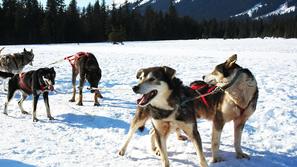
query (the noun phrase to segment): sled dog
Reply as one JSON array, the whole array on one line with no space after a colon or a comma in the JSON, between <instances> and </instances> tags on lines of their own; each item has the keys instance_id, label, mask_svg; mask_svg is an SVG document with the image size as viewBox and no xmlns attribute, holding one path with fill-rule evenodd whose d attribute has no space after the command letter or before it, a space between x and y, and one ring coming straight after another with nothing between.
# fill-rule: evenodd
<instances>
[{"instance_id":1,"label":"sled dog","mask_svg":"<svg viewBox=\"0 0 297 167\"><path fill-rule=\"evenodd\" d=\"M98 84L101 78L101 70L98 63L96 58L92 53L84 52L79 52L74 55L64 58L69 61L72 67L72 81L73 91L72 98L68 101L73 102L75 102L76 90L76 78L78 74L80 76L79 85L79 99L77 105L83 106L83 102L82 90L86 79L89 82L90 86L91 93L94 93L94 104L95 106L99 106L98 97L103 98L98 88Z\"/></svg>"},{"instance_id":2,"label":"sled dog","mask_svg":"<svg viewBox=\"0 0 297 167\"><path fill-rule=\"evenodd\" d=\"M221 133L225 123L233 120L234 124L234 145L237 158L245 158L249 159L249 156L242 151L241 146L241 136L245 123L251 115L255 112L258 98L258 89L256 80L251 71L236 64L237 55L234 55L229 58L224 63L217 65L212 73L203 77L206 82L202 81L198 81L191 83L191 89L195 91L192 99L194 104L197 118L207 119L213 122L212 131L212 162L218 162L224 160L218 154ZM124 154L133 134L138 129L142 130L146 121L151 118L150 107L146 106L142 107L138 106L134 117L131 122L127 140L119 152L120 156ZM152 149L156 151L155 144L155 133L153 128L151 133ZM209 92L214 86L220 88L219 91L213 93ZM190 99L187 97L184 102ZM210 95L204 96L200 96L208 94ZM200 87L197 83L201 84Z\"/></svg>"},{"instance_id":3,"label":"sled dog","mask_svg":"<svg viewBox=\"0 0 297 167\"><path fill-rule=\"evenodd\" d=\"M197 127L195 106L193 102L189 102L186 106L181 104L184 98L192 96L194 91L183 85L181 80L175 77L175 70L169 67L152 67L150 68L142 69L138 71L137 76L139 83L133 87L133 91L137 94L141 94L143 96L136 102L140 107L136 116L137 117L134 126L143 126L143 123L149 118L151 118L154 130L152 141L157 143L156 144L159 150L163 167L169 166L169 163L166 145L166 141L171 131L175 131L176 129L180 129L184 131L193 143L200 161L200 166L204 167L208 166L202 149L202 142ZM123 154L125 149L119 154Z\"/></svg>"},{"instance_id":4,"label":"sled dog","mask_svg":"<svg viewBox=\"0 0 297 167\"><path fill-rule=\"evenodd\" d=\"M31 51L28 51L24 48L23 52L3 55L0 56L0 71L5 72L16 74L20 73L26 65L30 64L31 66L34 58L33 50L31 48Z\"/></svg>"},{"instance_id":5,"label":"sled dog","mask_svg":"<svg viewBox=\"0 0 297 167\"><path fill-rule=\"evenodd\" d=\"M50 120L51 120L55 119L51 116L48 96L48 92L54 90L55 79L56 73L54 69L55 68L39 68L41 69L20 73L21 74L4 73L0 73L0 75L1 75L5 74L6 76L10 74L11 78L8 83L8 88L7 101L5 102L4 109L4 114L8 115L7 114L7 107L10 101L14 95L15 91L19 90L22 92L22 96L20 101L18 103L20 109L23 114L28 114L28 112L24 110L23 106L22 105L23 101L30 95L33 94L33 112L32 114L33 122L37 122L38 120L36 116L36 109L38 100L40 95L42 94L43 96L46 108L47 116Z\"/></svg>"}]
</instances>

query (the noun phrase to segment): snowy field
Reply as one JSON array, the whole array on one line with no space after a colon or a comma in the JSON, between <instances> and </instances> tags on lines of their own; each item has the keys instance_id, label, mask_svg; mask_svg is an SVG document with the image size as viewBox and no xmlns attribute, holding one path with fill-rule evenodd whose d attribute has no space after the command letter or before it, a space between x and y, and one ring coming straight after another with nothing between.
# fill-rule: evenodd
<instances>
[{"instance_id":1,"label":"snowy field","mask_svg":"<svg viewBox=\"0 0 297 167\"><path fill-rule=\"evenodd\" d=\"M259 97L257 110L248 121L244 129L242 141L243 150L251 155L251 160L236 160L233 145L233 123L227 123L222 134L220 153L227 161L212 165L210 148L211 136L211 123L204 120L199 120L198 125L203 142L204 151L209 165L215 167L264 167L289 167L297 166L297 67L297 39L256 39L230 40L212 39L210 40L164 41L148 42L127 42L123 45L112 45L108 43L44 45L6 46L4 53L19 52L24 48L33 49L35 55L34 66L25 67L25 71L47 66L51 63L80 51L87 51L95 54L99 62L103 75L100 84L104 98L100 107L93 107L92 94L84 89L84 106L78 106L67 101L71 98L71 65L65 61L53 65L57 73L55 88L57 92L51 94L49 98L52 114L57 120L49 121L46 116L45 107L42 99L38 102L37 115L41 122L33 123L30 115L22 115L17 105L19 97L18 93L8 106L8 116L0 114L0 166L82 166L111 167L124 166L129 167L160 166L160 159L150 152L149 130L151 126L149 121L145 133L137 133L132 140L124 157L118 156L117 152L126 137L129 127L129 123L135 112L137 95L132 92L131 87L137 82L135 76L139 68L164 65L170 66L177 70L177 76L187 84L195 80L201 79L203 75L211 72L215 65L223 62L233 53L238 53L238 62L241 66L249 68L254 74L257 79L259 88ZM173 133L168 140L169 161L172 167L189 167L198 166L198 160L191 142L178 141ZM0 86L0 109L2 114L6 94ZM32 97L24 102L24 108L32 113Z\"/></svg>"}]
</instances>

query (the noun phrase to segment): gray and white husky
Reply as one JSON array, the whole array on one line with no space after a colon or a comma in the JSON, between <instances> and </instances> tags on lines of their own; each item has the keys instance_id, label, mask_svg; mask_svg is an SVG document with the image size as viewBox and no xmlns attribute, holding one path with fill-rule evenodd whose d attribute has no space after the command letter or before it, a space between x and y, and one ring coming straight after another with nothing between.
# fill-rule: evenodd
<instances>
[{"instance_id":1,"label":"gray and white husky","mask_svg":"<svg viewBox=\"0 0 297 167\"><path fill-rule=\"evenodd\" d=\"M32 66L34 64L32 63L34 58L33 50L28 51L24 48L23 52L19 53L14 53L10 54L0 55L0 71L5 72L16 74L21 73L25 66L29 64ZM5 80L3 83L4 90L6 89L5 84ZM1 49L1 50L2 51L4 48Z\"/></svg>"},{"instance_id":2,"label":"gray and white husky","mask_svg":"<svg viewBox=\"0 0 297 167\"><path fill-rule=\"evenodd\" d=\"M24 48L23 52L19 53L14 53L10 54L0 55L0 71L5 72L7 72L17 74L21 72L25 66L29 64L32 65L32 64L34 57L33 50L28 51Z\"/></svg>"}]
</instances>

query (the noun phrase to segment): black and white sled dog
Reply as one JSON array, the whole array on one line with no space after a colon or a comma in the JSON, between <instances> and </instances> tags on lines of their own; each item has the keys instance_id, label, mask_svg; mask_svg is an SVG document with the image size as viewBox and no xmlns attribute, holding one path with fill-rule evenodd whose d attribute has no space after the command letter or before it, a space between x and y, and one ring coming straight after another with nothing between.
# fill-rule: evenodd
<instances>
[{"instance_id":1,"label":"black and white sled dog","mask_svg":"<svg viewBox=\"0 0 297 167\"><path fill-rule=\"evenodd\" d=\"M8 89L7 100L5 103L4 110L4 114L8 115L7 114L7 108L8 104L14 95L14 93L19 89L22 93L22 97L20 101L18 103L20 109L23 114L28 114L28 112L24 110L23 106L22 105L23 101L28 97L26 96L33 94L33 111L32 115L33 119L33 122L37 122L38 120L36 116L36 109L38 100L40 95L42 94L43 96L46 108L47 116L50 120L51 120L55 119L51 116L48 96L48 92L54 90L55 79L56 73L54 69L55 68L41 68L39 69L21 73L19 74L15 74L15 75L11 73L0 72L0 76L3 77L11 77L11 78L8 83Z\"/></svg>"},{"instance_id":2,"label":"black and white sled dog","mask_svg":"<svg viewBox=\"0 0 297 167\"><path fill-rule=\"evenodd\" d=\"M136 129L143 125L148 118L152 119L154 130L152 141L152 144L156 143L159 150L163 167L168 167L169 163L166 145L166 141L171 131L176 131L176 129L180 129L184 131L193 143L200 161L200 166L204 167L208 166L203 152L201 139L197 127L195 106L193 102L190 102L186 105L181 105L182 100L194 92L194 91L182 84L181 80L175 77L175 70L169 67L153 67L139 70L136 77L139 79L139 83L133 87L133 91L138 94L142 94L142 97L137 102L139 106L141 106L136 114L135 122L131 124L130 131L136 128L131 125L138 126ZM125 152L126 146L118 153L122 156ZM136 131L129 133L132 134Z\"/></svg>"},{"instance_id":3,"label":"black and white sled dog","mask_svg":"<svg viewBox=\"0 0 297 167\"><path fill-rule=\"evenodd\" d=\"M216 66L212 73L203 77L204 81L193 82L190 89L182 89L172 85L175 79L160 79L159 74L152 69L140 70L138 77L140 80L140 84L134 90L135 92L145 94L138 103L138 106L134 117L131 122L128 137L123 146L119 152L120 155L124 155L127 147L133 135L137 129L143 129L145 122L149 119L155 119L169 114L169 118L176 118L180 121L180 116L179 112L170 115L170 114L176 104L178 107L181 102L185 106L180 109L189 109L185 111L188 113L194 112L196 117L206 119L213 122L212 131L212 139L211 143L212 147L212 162L218 162L224 160L218 154L220 143L220 138L225 122L234 121L234 145L237 158L245 158L249 159L248 155L241 150L241 137L244 126L249 117L255 112L258 98L258 89L256 80L251 71L236 64L237 59L237 55L233 55L223 63ZM159 126L154 125L154 128L151 133L152 150L159 154L158 148L159 150L165 149L157 145L158 149L155 146L156 141L160 140L160 135L158 131ZM220 91L210 92L208 91L214 87L218 87ZM204 83L202 86L196 85L198 83ZM203 97L201 95L209 94ZM185 102L190 99L194 99L187 102ZM168 121L168 118L162 120ZM166 128L171 126L162 126ZM185 131L190 138L189 133ZM158 123L163 119L159 119ZM209 86L209 84L213 85L215 86ZM200 88L196 89L195 86ZM181 114L182 118L185 117Z\"/></svg>"},{"instance_id":4,"label":"black and white sled dog","mask_svg":"<svg viewBox=\"0 0 297 167\"><path fill-rule=\"evenodd\" d=\"M34 64L32 63L34 58L33 50L28 51L24 48L23 52L19 53L15 53L11 54L0 55L0 71L5 72L16 74L21 73L24 68L27 64L32 65ZM5 85L5 80L3 83L4 90L6 90ZM4 48L0 49L3 50Z\"/></svg>"}]
</instances>

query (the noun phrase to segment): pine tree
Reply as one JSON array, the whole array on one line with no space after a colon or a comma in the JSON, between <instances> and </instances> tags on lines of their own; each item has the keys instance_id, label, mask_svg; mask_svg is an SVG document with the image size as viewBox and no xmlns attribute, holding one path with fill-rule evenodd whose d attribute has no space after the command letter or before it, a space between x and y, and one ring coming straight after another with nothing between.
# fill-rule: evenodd
<instances>
[{"instance_id":1,"label":"pine tree","mask_svg":"<svg viewBox=\"0 0 297 167\"><path fill-rule=\"evenodd\" d=\"M82 30L81 27L79 10L78 9L76 0L71 0L66 12L66 16L65 31L65 37L67 42L79 42L81 38L82 34Z\"/></svg>"}]
</instances>

